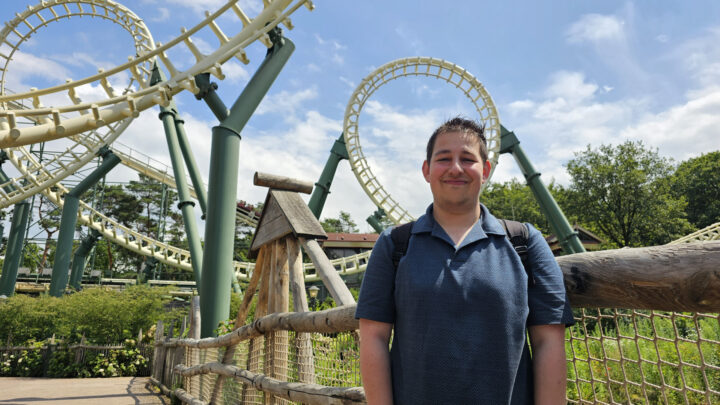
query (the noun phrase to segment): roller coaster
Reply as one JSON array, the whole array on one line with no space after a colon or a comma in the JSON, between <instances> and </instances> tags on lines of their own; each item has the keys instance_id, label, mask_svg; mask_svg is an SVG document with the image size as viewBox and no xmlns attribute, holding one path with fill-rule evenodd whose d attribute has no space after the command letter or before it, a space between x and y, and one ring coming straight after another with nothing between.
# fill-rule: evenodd
<instances>
[{"instance_id":1,"label":"roller coaster","mask_svg":"<svg viewBox=\"0 0 720 405\"><path fill-rule=\"evenodd\" d=\"M147 26L132 10L112 0L44 0L19 12L0 29L0 140L3 162L10 162L18 174L10 177L0 167L0 208L15 206L0 286L0 295L10 295L14 292L28 215L28 199L40 193L63 211L49 293L62 296L70 278L70 285L78 285L84 272L86 254L93 241L77 249L70 268L75 226L81 224L92 234L138 254L193 273L204 300L213 295L213 303L203 302L203 307L227 306L224 290L229 294L228 278L250 281L255 263L232 261L232 243L235 220L256 227L258 214L236 204L239 133L295 48L291 41L283 36L280 25L292 30L290 16L301 8L314 9L311 0L263 0L263 9L252 18L240 7L238 0L230 0L189 29L182 29L180 35L164 44L155 42ZM321 215L339 160L347 159L360 185L379 210L367 220L379 231L378 213L398 225L414 218L383 186L373 173L361 147L359 117L366 102L383 84L412 75L443 81L461 91L477 111L477 119L485 124L489 155L494 170L500 153L513 154L566 253L585 251L524 153L515 134L502 126L492 99L478 79L461 67L448 61L426 57L411 57L388 62L365 77L352 94L345 110L342 136L332 145L330 156L307 205L317 219ZM71 19L81 21L81 17L91 17L117 24L133 38L135 53L127 62L85 78L42 89L14 93L6 87L7 72L12 69L13 57L30 37L53 22ZM78 197L119 163L147 177L177 189L190 250L184 250L133 230ZM205 101L220 123L214 129L208 186L202 180L172 97L185 90ZM117 141L142 111L159 107L171 156L171 168ZM234 104L228 109L219 97L209 76L223 81L223 64L232 59L249 64L246 49L252 46L266 46L267 55ZM368 252L330 261L341 276L363 272L370 256ZM62 139L62 150L46 159L39 160L29 146ZM101 155L102 164L71 189L64 184L69 177L79 173ZM194 63L184 71L177 68L168 55L180 49L193 55ZM206 218L204 249L195 224L195 201ZM209 52L199 51L200 32L211 32L218 39ZM86 101L78 97L85 85L103 89L104 96ZM313 263L305 263L304 270L306 282L320 280Z\"/></svg>"}]
</instances>

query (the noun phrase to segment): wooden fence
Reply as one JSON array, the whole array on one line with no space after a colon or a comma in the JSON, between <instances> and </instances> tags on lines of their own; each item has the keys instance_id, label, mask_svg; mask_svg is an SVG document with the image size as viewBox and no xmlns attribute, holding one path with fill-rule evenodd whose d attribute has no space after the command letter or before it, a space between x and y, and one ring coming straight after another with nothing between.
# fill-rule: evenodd
<instances>
[{"instance_id":1,"label":"wooden fence","mask_svg":"<svg viewBox=\"0 0 720 405\"><path fill-rule=\"evenodd\" d=\"M558 258L578 324L566 332L568 363L568 402L609 404L632 403L701 404L720 403L720 241L578 254ZM363 403L365 399L359 378L357 322L354 318L355 304L318 312L271 313L218 338L158 338L152 378L166 391L189 404L225 403L264 404L288 403L329 404ZM191 325L199 322L199 316L194 316Z\"/></svg>"}]
</instances>

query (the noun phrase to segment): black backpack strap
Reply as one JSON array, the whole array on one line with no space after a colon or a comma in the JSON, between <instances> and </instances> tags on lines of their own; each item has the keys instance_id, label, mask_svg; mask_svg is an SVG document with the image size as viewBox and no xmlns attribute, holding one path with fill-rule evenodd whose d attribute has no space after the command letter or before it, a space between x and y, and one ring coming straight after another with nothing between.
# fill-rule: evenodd
<instances>
[{"instance_id":1,"label":"black backpack strap","mask_svg":"<svg viewBox=\"0 0 720 405\"><path fill-rule=\"evenodd\" d=\"M393 266L396 272L400 261L407 251L412 228L415 222L414 220L410 222L397 226L391 230L391 239L394 245L394 248L392 256Z\"/></svg>"},{"instance_id":2,"label":"black backpack strap","mask_svg":"<svg viewBox=\"0 0 720 405\"><path fill-rule=\"evenodd\" d=\"M528 262L528 245L529 231L526 225L523 223L516 221L501 219L499 220L506 231L507 236L521 260L524 268L528 277L529 286L533 286L535 282L531 267Z\"/></svg>"}]
</instances>

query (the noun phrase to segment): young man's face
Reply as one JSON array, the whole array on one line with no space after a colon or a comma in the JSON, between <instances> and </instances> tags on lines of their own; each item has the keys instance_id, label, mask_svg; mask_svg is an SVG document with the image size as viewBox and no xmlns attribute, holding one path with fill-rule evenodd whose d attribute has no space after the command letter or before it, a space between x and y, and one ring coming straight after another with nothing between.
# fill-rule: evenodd
<instances>
[{"instance_id":1,"label":"young man's face","mask_svg":"<svg viewBox=\"0 0 720 405\"><path fill-rule=\"evenodd\" d=\"M435 205L455 211L469 209L477 207L481 186L490 174L490 163L483 160L480 154L480 141L475 135L458 132L448 132L437 136L430 161L423 162L423 174L426 180L430 185Z\"/></svg>"}]
</instances>

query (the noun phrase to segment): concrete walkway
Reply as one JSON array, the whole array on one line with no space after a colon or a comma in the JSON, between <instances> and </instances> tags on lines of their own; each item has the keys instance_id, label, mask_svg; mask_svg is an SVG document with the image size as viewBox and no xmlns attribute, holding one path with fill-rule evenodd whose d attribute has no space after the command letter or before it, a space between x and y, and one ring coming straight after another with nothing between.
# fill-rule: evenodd
<instances>
[{"instance_id":1,"label":"concrete walkway","mask_svg":"<svg viewBox=\"0 0 720 405\"><path fill-rule=\"evenodd\" d=\"M0 405L51 404L71 404L130 405L160 404L169 405L171 401L166 397L156 393L148 386L149 377L123 377L111 378L73 379L32 378L16 377L2 377L0 381Z\"/></svg>"}]
</instances>

